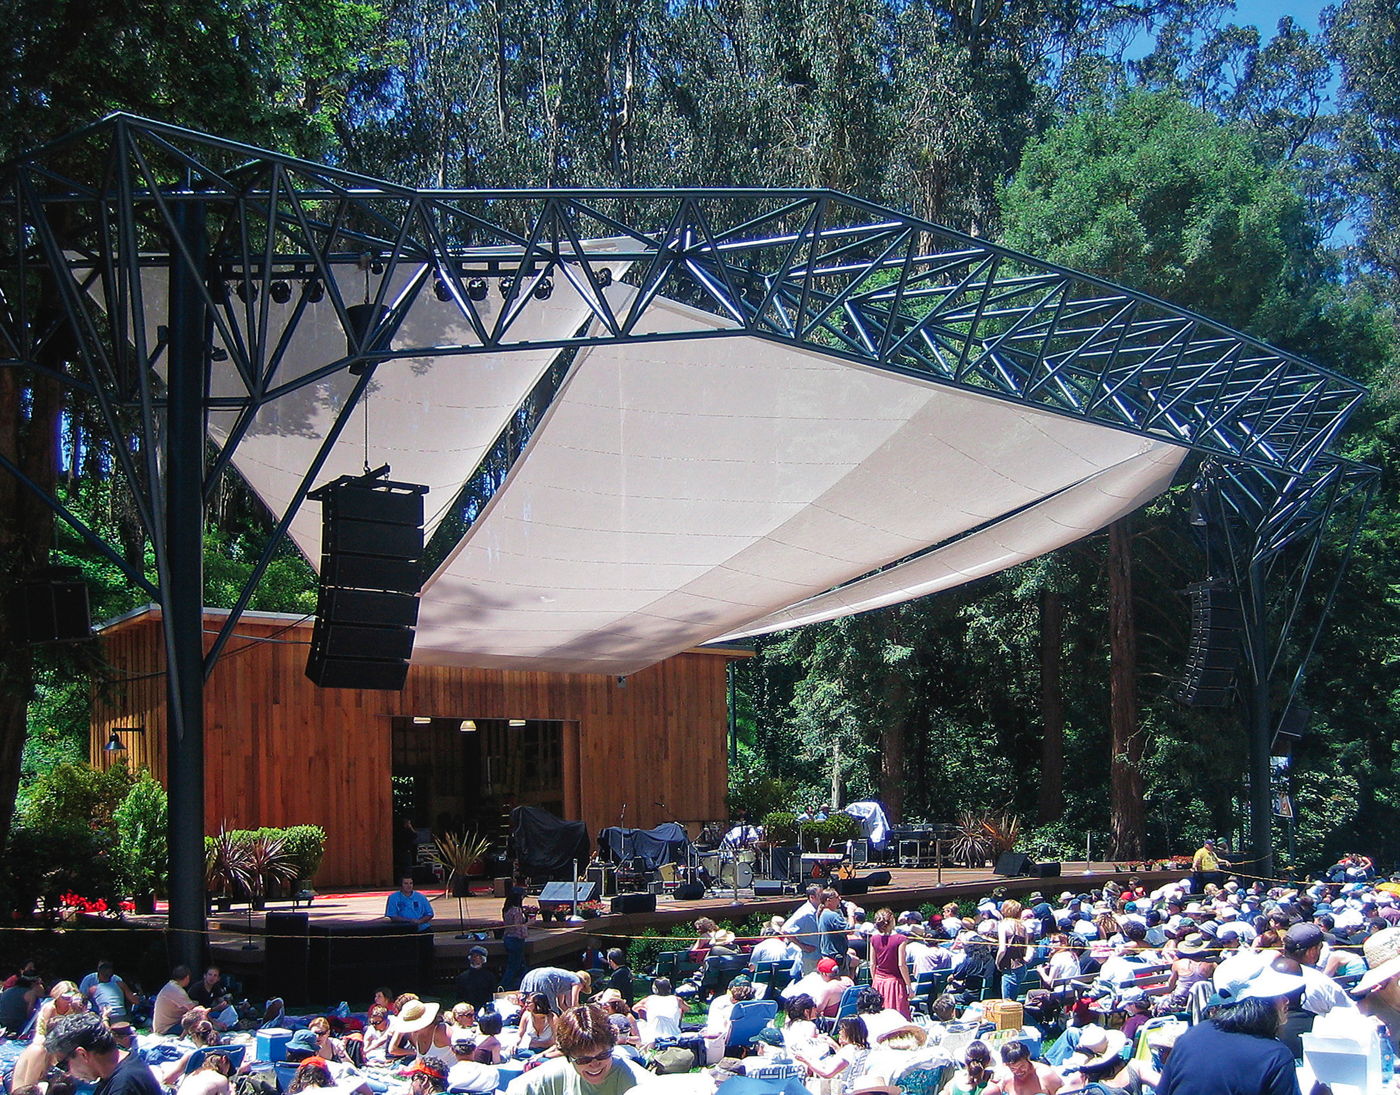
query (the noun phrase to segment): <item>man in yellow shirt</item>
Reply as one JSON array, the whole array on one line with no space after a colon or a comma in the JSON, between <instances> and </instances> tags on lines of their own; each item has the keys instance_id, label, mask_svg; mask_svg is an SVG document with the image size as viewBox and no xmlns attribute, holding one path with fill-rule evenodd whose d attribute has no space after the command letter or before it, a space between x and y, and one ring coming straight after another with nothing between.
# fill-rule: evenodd
<instances>
[{"instance_id":1,"label":"man in yellow shirt","mask_svg":"<svg viewBox=\"0 0 1400 1095\"><path fill-rule=\"evenodd\" d=\"M1222 885L1221 869L1232 865L1220 857L1216 850L1216 843L1213 839L1207 838L1193 856L1192 865L1192 888L1194 893L1203 893L1207 884Z\"/></svg>"}]
</instances>

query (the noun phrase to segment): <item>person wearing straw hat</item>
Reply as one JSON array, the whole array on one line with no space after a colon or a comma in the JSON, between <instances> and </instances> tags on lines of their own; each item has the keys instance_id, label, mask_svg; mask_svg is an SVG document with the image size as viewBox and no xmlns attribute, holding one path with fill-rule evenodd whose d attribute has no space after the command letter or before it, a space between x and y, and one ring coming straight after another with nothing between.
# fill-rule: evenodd
<instances>
[{"instance_id":1,"label":"person wearing straw hat","mask_svg":"<svg viewBox=\"0 0 1400 1095\"><path fill-rule=\"evenodd\" d=\"M1400 955L1389 959L1369 970L1351 991L1351 995L1359 1000L1358 1006L1361 1013L1383 1022L1392 1033L1400 1032Z\"/></svg>"},{"instance_id":2,"label":"person wearing straw hat","mask_svg":"<svg viewBox=\"0 0 1400 1095\"><path fill-rule=\"evenodd\" d=\"M437 1003L413 999L404 1004L390 1024L397 1037L399 1047L413 1049L420 1058L436 1060L445 1073L456 1061L447 1024Z\"/></svg>"},{"instance_id":3,"label":"person wearing straw hat","mask_svg":"<svg viewBox=\"0 0 1400 1095\"><path fill-rule=\"evenodd\" d=\"M1137 1094L1148 1079L1142 1074L1142 1063L1126 1060L1125 1053L1129 1046L1129 1039L1120 1030L1108 1030L1097 1024L1090 1024L1081 1029L1075 1053L1068 1058L1061 1070L1067 1074L1078 1072L1081 1087L1097 1082L1110 1091ZM1066 1093L1077 1088L1065 1088Z\"/></svg>"},{"instance_id":4,"label":"person wearing straw hat","mask_svg":"<svg viewBox=\"0 0 1400 1095\"><path fill-rule=\"evenodd\" d=\"M1157 1084L1157 1095L1299 1095L1293 1053L1278 1039L1291 995L1303 991L1303 977L1266 966L1227 977L1216 976L1217 995L1211 999L1216 1010L1212 1018L1196 1024L1179 1038Z\"/></svg>"}]
</instances>

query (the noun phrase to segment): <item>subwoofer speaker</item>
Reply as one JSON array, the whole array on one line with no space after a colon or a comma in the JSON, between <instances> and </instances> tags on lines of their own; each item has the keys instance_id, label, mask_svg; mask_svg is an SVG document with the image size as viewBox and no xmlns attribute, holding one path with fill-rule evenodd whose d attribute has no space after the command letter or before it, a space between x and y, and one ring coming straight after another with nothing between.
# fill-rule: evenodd
<instances>
[{"instance_id":1,"label":"subwoofer speaker","mask_svg":"<svg viewBox=\"0 0 1400 1095\"><path fill-rule=\"evenodd\" d=\"M424 486L388 482L386 467L362 477L342 477L307 495L323 505L323 552L316 616L306 674L318 686L392 690L404 687L418 613L418 592L422 579Z\"/></svg>"},{"instance_id":2,"label":"subwoofer speaker","mask_svg":"<svg viewBox=\"0 0 1400 1095\"><path fill-rule=\"evenodd\" d=\"M1061 873L1061 862L1040 862L1036 864L1036 873L1038 877L1043 878L1060 877Z\"/></svg>"},{"instance_id":3,"label":"subwoofer speaker","mask_svg":"<svg viewBox=\"0 0 1400 1095\"><path fill-rule=\"evenodd\" d=\"M614 914L629 914L655 912L657 906L655 893L628 893L615 895L610 902L610 911Z\"/></svg>"},{"instance_id":4,"label":"subwoofer speaker","mask_svg":"<svg viewBox=\"0 0 1400 1095\"><path fill-rule=\"evenodd\" d=\"M869 882L863 878L851 878L849 879L836 879L833 884L837 893L843 896L866 894L869 888Z\"/></svg>"},{"instance_id":5,"label":"subwoofer speaker","mask_svg":"<svg viewBox=\"0 0 1400 1095\"><path fill-rule=\"evenodd\" d=\"M673 899L680 901L694 901L703 899L705 894L705 886L699 882L687 882L677 886L673 892Z\"/></svg>"}]
</instances>

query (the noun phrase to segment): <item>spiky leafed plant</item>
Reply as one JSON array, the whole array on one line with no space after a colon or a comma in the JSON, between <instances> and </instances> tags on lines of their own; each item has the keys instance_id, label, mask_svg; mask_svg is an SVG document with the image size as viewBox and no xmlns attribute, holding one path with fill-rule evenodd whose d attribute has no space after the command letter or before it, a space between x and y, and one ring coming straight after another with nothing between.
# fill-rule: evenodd
<instances>
[{"instance_id":1,"label":"spiky leafed plant","mask_svg":"<svg viewBox=\"0 0 1400 1095\"><path fill-rule=\"evenodd\" d=\"M259 834L254 836L247 846L247 869L249 893L253 897L264 897L274 883L290 883L296 879L297 863L287 851L285 838Z\"/></svg>"},{"instance_id":2,"label":"spiky leafed plant","mask_svg":"<svg viewBox=\"0 0 1400 1095\"><path fill-rule=\"evenodd\" d=\"M247 840L222 827L217 834L206 838L205 883L209 894L231 897L240 892L251 892L248 847Z\"/></svg>"},{"instance_id":3,"label":"spiky leafed plant","mask_svg":"<svg viewBox=\"0 0 1400 1095\"><path fill-rule=\"evenodd\" d=\"M484 858L490 847L490 842L473 829L459 834L450 832L434 838L443 864L447 867L449 873L445 884L449 885L454 877L466 879L469 875L472 867Z\"/></svg>"}]
</instances>

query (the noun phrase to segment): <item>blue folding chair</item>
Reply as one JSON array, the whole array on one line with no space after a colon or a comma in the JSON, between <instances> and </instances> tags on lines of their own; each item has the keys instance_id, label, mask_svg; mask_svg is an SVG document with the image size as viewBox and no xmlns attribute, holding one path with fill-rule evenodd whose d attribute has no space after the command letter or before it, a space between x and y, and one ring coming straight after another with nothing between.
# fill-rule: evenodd
<instances>
[{"instance_id":1,"label":"blue folding chair","mask_svg":"<svg viewBox=\"0 0 1400 1095\"><path fill-rule=\"evenodd\" d=\"M730 1029L727 1041L726 1054L732 1056L738 1055L735 1050L749 1047L753 1043L760 1031L773 1022L777 1013L777 1001L764 999L741 1001L735 1004L730 1014Z\"/></svg>"},{"instance_id":2,"label":"blue folding chair","mask_svg":"<svg viewBox=\"0 0 1400 1095\"><path fill-rule=\"evenodd\" d=\"M837 1019L855 1016L857 1012L857 1003L861 990L860 986L852 985L844 990L838 1006L836 1017Z\"/></svg>"}]
</instances>

